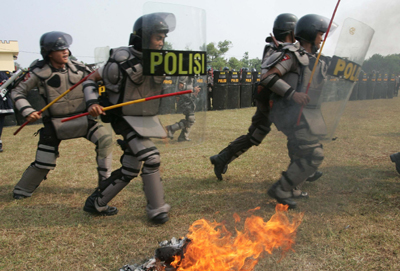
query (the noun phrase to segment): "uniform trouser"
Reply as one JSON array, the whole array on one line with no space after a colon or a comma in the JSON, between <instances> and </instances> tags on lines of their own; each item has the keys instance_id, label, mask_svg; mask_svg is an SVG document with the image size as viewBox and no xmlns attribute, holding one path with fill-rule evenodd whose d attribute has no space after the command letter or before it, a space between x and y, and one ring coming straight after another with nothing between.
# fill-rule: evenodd
<instances>
[{"instance_id":1,"label":"uniform trouser","mask_svg":"<svg viewBox=\"0 0 400 271\"><path fill-rule=\"evenodd\" d=\"M287 170L283 172L280 181L283 191L290 191L294 188L301 186L307 178L315 173L322 162L324 158L322 145L319 141L319 137L312 134L308 125L303 118L298 126L291 129L285 129L281 131L286 135L288 140L287 144L289 156L291 160Z\"/></svg>"},{"instance_id":2,"label":"uniform trouser","mask_svg":"<svg viewBox=\"0 0 400 271\"><path fill-rule=\"evenodd\" d=\"M44 127L39 130L40 136L36 153L35 161L28 167L15 187L13 192L16 194L30 197L34 191L46 177L48 172L56 167L56 161L59 156L58 148L61 141L57 136L53 124L48 120L43 120ZM112 154L112 136L108 130L101 124L89 118L89 127L85 138L96 145L96 157L98 177L99 182L108 178L111 174Z\"/></svg>"},{"instance_id":3,"label":"uniform trouser","mask_svg":"<svg viewBox=\"0 0 400 271\"><path fill-rule=\"evenodd\" d=\"M232 142L224 149L217 155L223 163L228 164L237 158L253 146L258 146L267 135L270 131L271 122L269 118L270 107L268 102L265 103L257 101L256 105L257 107L256 111L252 118L252 122L247 134L239 137Z\"/></svg>"},{"instance_id":4,"label":"uniform trouser","mask_svg":"<svg viewBox=\"0 0 400 271\"><path fill-rule=\"evenodd\" d=\"M135 132L133 128L128 125L124 119L116 117L112 122L112 126L115 132L123 136L125 142L127 142L127 146L120 160L122 167L114 171L111 176L100 184L100 194L97 200L98 207L104 206L116 196L133 178L137 177L141 170L142 173L143 188L147 201L147 206L146 208L147 214L150 219L161 213L168 212L170 207L164 200L164 192L159 170L160 164L160 155L158 150L152 141L148 138L142 137Z\"/></svg>"}]
</instances>

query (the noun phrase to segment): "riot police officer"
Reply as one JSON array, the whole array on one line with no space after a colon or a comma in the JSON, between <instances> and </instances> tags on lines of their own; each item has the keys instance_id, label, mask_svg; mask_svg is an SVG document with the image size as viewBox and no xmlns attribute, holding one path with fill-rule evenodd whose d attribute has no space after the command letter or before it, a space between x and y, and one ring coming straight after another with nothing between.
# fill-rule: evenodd
<instances>
[{"instance_id":1,"label":"riot police officer","mask_svg":"<svg viewBox=\"0 0 400 271\"><path fill-rule=\"evenodd\" d=\"M93 194L88 197L84 207L84 211L97 214L108 210L107 205L130 181L141 173L143 188L147 201L146 212L150 221L156 224L162 224L169 220L168 213L170 206L164 202L164 192L159 170L160 164L160 153L150 138L165 138L167 135L157 116L160 100L153 100L142 104L128 105L112 112L108 111L105 116L111 124L116 134L122 135L127 146L120 160L122 167L112 172L111 176L102 182ZM101 68L88 79L84 86L84 90L89 113L93 116L103 114L102 107L98 102L95 81L103 80L106 88L107 98L106 103L114 104L161 94L164 76L143 76L142 71L142 49L154 49L159 50L163 48L166 34L175 28L175 16L170 13L152 13L139 17L134 24L128 47L121 47L111 50L110 57L106 65Z\"/></svg>"},{"instance_id":2,"label":"riot police officer","mask_svg":"<svg viewBox=\"0 0 400 271\"><path fill-rule=\"evenodd\" d=\"M252 123L248 130L248 133L239 137L232 142L218 154L210 157L210 161L214 166L214 173L219 180L223 179L222 174L225 174L230 163L253 146L258 146L270 131L271 122L269 119L269 100L263 100L261 101L257 101L257 109L252 119ZM286 14L280 14L275 20L273 30L274 35L279 42L279 46L292 44L295 40L294 35L294 28L298 18L292 14L284 13ZM267 44L264 49L263 56L263 64L274 51L278 50L271 37L266 38Z\"/></svg>"},{"instance_id":3,"label":"riot police officer","mask_svg":"<svg viewBox=\"0 0 400 271\"><path fill-rule=\"evenodd\" d=\"M295 36L302 46L295 51L287 50L280 54L272 55L268 61L267 72L262 75L261 84L264 88L258 93L259 99L264 99L263 94L268 91L272 91L273 106L271 110L271 119L279 130L287 136L288 142L288 150L291 161L286 171L282 173L281 178L268 190L268 194L280 203L289 205L289 208L296 208L296 203L293 199L293 188L299 186L311 175L315 174L324 157L322 145L319 141L320 137L326 134L326 128L321 117L315 112L319 96L313 94L319 91L324 83L327 69L327 65L324 60L319 60L310 87L310 96L305 93L311 74L311 70L316 60L316 54L320 47L323 37L329 26L329 20L319 15L312 14L301 17L295 26ZM301 106L304 106L303 113L299 115ZM297 123L299 116L301 116L299 124ZM310 97L315 97L311 101Z\"/></svg>"},{"instance_id":4,"label":"riot police officer","mask_svg":"<svg viewBox=\"0 0 400 271\"><path fill-rule=\"evenodd\" d=\"M30 197L34 191L46 177L49 171L56 167L56 161L59 155L58 150L59 144L64 140L82 137L87 139L96 145L96 158L99 183L111 175L112 151L112 136L106 128L91 117L86 117L62 124L60 119L82 113L86 111L85 101L81 86L78 86L42 113L44 127L39 130L40 136L35 160L25 171L13 191L13 198L18 199ZM69 47L72 42L72 37L68 34L57 31L44 33L40 39L41 54L44 60L34 62L30 67L30 77L13 89L11 95L19 112L30 122L34 122L42 117L40 113L33 108L27 99L28 92L36 86L47 105L91 72L84 64L68 59L71 54ZM111 214L117 210L110 209L107 213Z\"/></svg>"},{"instance_id":5,"label":"riot police officer","mask_svg":"<svg viewBox=\"0 0 400 271\"><path fill-rule=\"evenodd\" d=\"M181 130L181 132L178 138L178 142L190 141L189 136L191 127L195 124L195 115L194 113L196 109L197 98L200 91L200 86L193 86L194 82L194 78L187 76L182 76L179 78L178 87L179 91L186 90L193 90L193 93L181 95L177 98L178 111L180 109L185 116L185 119L182 119L178 122L174 124L166 126L167 134L170 139L173 139L173 136L176 131Z\"/></svg>"}]
</instances>

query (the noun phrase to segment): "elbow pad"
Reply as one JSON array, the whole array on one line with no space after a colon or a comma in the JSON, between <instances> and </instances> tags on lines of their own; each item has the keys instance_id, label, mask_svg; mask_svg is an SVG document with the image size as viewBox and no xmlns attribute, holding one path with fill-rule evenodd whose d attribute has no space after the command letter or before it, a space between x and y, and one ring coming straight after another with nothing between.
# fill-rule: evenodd
<instances>
[{"instance_id":1,"label":"elbow pad","mask_svg":"<svg viewBox=\"0 0 400 271\"><path fill-rule=\"evenodd\" d=\"M85 96L86 106L88 108L93 104L99 104L98 99L99 95L98 90L98 86L93 80L89 79L82 83L84 95Z\"/></svg>"},{"instance_id":2,"label":"elbow pad","mask_svg":"<svg viewBox=\"0 0 400 271\"><path fill-rule=\"evenodd\" d=\"M287 99L291 99L293 95L295 90L287 83L283 80L276 74L271 74L261 81L261 85L265 87L267 89Z\"/></svg>"}]
</instances>

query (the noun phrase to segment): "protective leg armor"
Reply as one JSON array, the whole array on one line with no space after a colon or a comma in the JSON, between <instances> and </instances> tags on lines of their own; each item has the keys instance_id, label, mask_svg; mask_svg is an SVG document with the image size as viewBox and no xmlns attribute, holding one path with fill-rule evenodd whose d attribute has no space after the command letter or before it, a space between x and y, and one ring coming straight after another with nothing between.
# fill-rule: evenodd
<instances>
[{"instance_id":1,"label":"protective leg armor","mask_svg":"<svg viewBox=\"0 0 400 271\"><path fill-rule=\"evenodd\" d=\"M23 174L21 178L14 188L13 192L14 194L14 198L18 199L26 197L31 197L34 191L41 183L46 177L50 169L46 169L38 168L32 163L25 171Z\"/></svg>"},{"instance_id":2,"label":"protective leg armor","mask_svg":"<svg viewBox=\"0 0 400 271\"><path fill-rule=\"evenodd\" d=\"M267 192L270 196L275 198L279 202L287 202L290 208L296 208L296 203L290 199L293 188L297 187L306 181L311 176L315 173L322 162L324 157L323 153L322 144L320 144L317 136L311 134L310 129L301 121L300 124L295 131L286 131L285 133L288 137L288 143L289 153L291 157L291 161L286 172L283 172L280 180Z\"/></svg>"},{"instance_id":3,"label":"protective leg armor","mask_svg":"<svg viewBox=\"0 0 400 271\"><path fill-rule=\"evenodd\" d=\"M149 174L142 174L143 187L147 201L147 205L146 210L148 218L152 219L163 213L168 213L170 209L170 205L166 204L164 200L164 194L163 185L162 185L159 171Z\"/></svg>"},{"instance_id":4,"label":"protective leg armor","mask_svg":"<svg viewBox=\"0 0 400 271\"><path fill-rule=\"evenodd\" d=\"M270 128L262 125L258 126L250 125L249 131L247 135L242 135L232 142L224 149L217 155L210 157L210 161L214 166L214 172L218 179L222 181L222 174L226 173L228 166L231 162L240 156L253 146L258 146L270 131Z\"/></svg>"},{"instance_id":5,"label":"protective leg armor","mask_svg":"<svg viewBox=\"0 0 400 271\"><path fill-rule=\"evenodd\" d=\"M100 123L96 123L95 125L90 128L87 135L87 139L96 145L96 160L98 167L97 166L98 175L98 179L99 183L104 180L108 178L111 174L112 158L112 136L108 130Z\"/></svg>"}]
</instances>

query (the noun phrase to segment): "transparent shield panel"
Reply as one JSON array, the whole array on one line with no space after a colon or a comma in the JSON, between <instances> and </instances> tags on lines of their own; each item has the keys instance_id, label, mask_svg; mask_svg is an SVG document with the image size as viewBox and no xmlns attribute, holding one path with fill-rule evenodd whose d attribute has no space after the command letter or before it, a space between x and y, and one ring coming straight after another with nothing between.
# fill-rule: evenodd
<instances>
[{"instance_id":1,"label":"transparent shield panel","mask_svg":"<svg viewBox=\"0 0 400 271\"><path fill-rule=\"evenodd\" d=\"M94 51L94 55L95 59L96 68L98 68L106 63L109 57L110 47L108 46L104 47L96 47Z\"/></svg>"},{"instance_id":2,"label":"transparent shield panel","mask_svg":"<svg viewBox=\"0 0 400 271\"><path fill-rule=\"evenodd\" d=\"M188 6L162 3L149 2L144 5L143 14L159 14L164 17L162 23L168 25L168 31L166 35L162 49L158 48L164 52L164 56L169 53L177 58L164 58L164 61L171 61L175 59L179 75L172 75L164 72L164 80L162 86L162 94L168 94L191 89L194 93L168 97L160 99L159 110L158 116L168 135L167 139L153 139L162 152L165 149L189 147L194 144L200 144L204 139L206 124L206 119L207 79L206 75L186 73L190 69L196 69L198 63L195 54L200 51L206 51L206 15L204 10ZM156 30L157 26L152 26L153 22L149 19L143 22L147 29L151 28ZM180 52L187 52L190 57L180 58ZM145 39L142 44L143 47L147 46ZM143 61L149 61L144 54ZM157 28L162 30L164 26ZM189 54L193 51L193 56Z\"/></svg>"},{"instance_id":3,"label":"transparent shield panel","mask_svg":"<svg viewBox=\"0 0 400 271\"><path fill-rule=\"evenodd\" d=\"M344 22L332 60L329 68L334 74L328 76L322 91L321 110L328 132L325 139L330 140L334 135L335 130L348 101L352 91L361 73L361 67L363 63L375 30L365 24L352 18L347 18Z\"/></svg>"}]
</instances>

